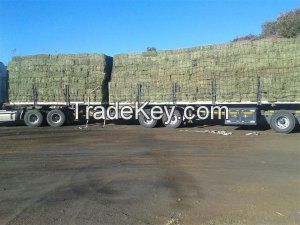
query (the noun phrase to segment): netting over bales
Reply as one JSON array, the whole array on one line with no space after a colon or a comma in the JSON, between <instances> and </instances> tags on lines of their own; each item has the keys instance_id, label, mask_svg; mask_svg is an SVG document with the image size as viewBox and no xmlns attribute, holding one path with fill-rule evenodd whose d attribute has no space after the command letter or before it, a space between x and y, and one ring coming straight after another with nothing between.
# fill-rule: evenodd
<instances>
[{"instance_id":1,"label":"netting over bales","mask_svg":"<svg viewBox=\"0 0 300 225\"><path fill-rule=\"evenodd\" d=\"M37 94L37 101L42 102L63 102L66 100L65 91L65 86L69 85L71 101L87 101L88 96L91 101L103 102L108 101L108 82L110 78L112 58L102 54L70 54L68 55L38 55L22 57L14 57L8 66L9 76L9 102L29 102L33 101L33 87L35 86Z\"/></svg>"},{"instance_id":2,"label":"netting over bales","mask_svg":"<svg viewBox=\"0 0 300 225\"><path fill-rule=\"evenodd\" d=\"M216 82L217 102L238 102L249 101L254 102L257 100L258 86L258 78L260 78L262 86L262 100L271 102L282 101L294 102L295 101L300 101L300 38L292 39L263 40L252 42L245 42L206 46L184 49L157 52L153 51L149 52L132 54L123 54L115 56L112 75L112 80L110 86L110 102L121 101L132 102L136 100L137 96L137 84L142 84L142 101L172 101L172 87L175 82L177 85L177 100L190 102L203 101L210 101L212 92L211 82L214 78Z\"/></svg>"}]
</instances>

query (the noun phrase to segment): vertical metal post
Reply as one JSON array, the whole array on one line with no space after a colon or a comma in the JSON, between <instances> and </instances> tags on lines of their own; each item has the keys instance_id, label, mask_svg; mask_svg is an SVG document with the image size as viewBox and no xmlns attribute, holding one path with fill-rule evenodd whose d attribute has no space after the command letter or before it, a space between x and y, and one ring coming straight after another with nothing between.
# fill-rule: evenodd
<instances>
[{"instance_id":1,"label":"vertical metal post","mask_svg":"<svg viewBox=\"0 0 300 225\"><path fill-rule=\"evenodd\" d=\"M35 84L33 84L32 89L32 97L34 105L35 108L37 105L37 90Z\"/></svg>"},{"instance_id":2,"label":"vertical metal post","mask_svg":"<svg viewBox=\"0 0 300 225\"><path fill-rule=\"evenodd\" d=\"M177 95L176 97L177 89L177 84L175 83L173 83L172 90L173 103L175 106L177 99Z\"/></svg>"},{"instance_id":3,"label":"vertical metal post","mask_svg":"<svg viewBox=\"0 0 300 225\"><path fill-rule=\"evenodd\" d=\"M216 105L216 95L217 97L216 92L216 81L214 78L211 82L211 87L212 93L211 91L212 95L211 93L212 102L212 105Z\"/></svg>"},{"instance_id":4,"label":"vertical metal post","mask_svg":"<svg viewBox=\"0 0 300 225\"><path fill-rule=\"evenodd\" d=\"M257 99L257 104L260 105L261 105L262 95L262 84L261 79L262 78L258 77L258 84Z\"/></svg>"},{"instance_id":5,"label":"vertical metal post","mask_svg":"<svg viewBox=\"0 0 300 225\"><path fill-rule=\"evenodd\" d=\"M65 99L67 106L70 106L70 93L69 84L68 84L66 85L65 86Z\"/></svg>"},{"instance_id":6,"label":"vertical metal post","mask_svg":"<svg viewBox=\"0 0 300 225\"><path fill-rule=\"evenodd\" d=\"M137 84L137 99L136 99L138 103L139 106L141 102L141 98L142 86L141 84Z\"/></svg>"}]
</instances>

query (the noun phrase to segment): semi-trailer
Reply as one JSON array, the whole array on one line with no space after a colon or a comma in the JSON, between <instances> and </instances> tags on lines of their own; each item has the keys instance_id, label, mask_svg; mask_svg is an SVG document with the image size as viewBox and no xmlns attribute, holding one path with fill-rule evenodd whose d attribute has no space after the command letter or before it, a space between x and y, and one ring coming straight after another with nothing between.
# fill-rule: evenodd
<instances>
[{"instance_id":1,"label":"semi-trailer","mask_svg":"<svg viewBox=\"0 0 300 225\"><path fill-rule=\"evenodd\" d=\"M254 103L242 102L236 103L232 102L219 104L215 99L215 96L212 96L212 100L205 102L176 102L176 99L172 102L151 102L144 108L146 113L150 116L150 111L153 106L163 106L171 109L174 105L175 109L172 119L169 124L161 123L165 126L175 128L180 127L184 123L193 121L184 117L183 112L188 106L189 110L188 115L197 115L196 110L200 107L205 107L210 108L213 106L228 107L228 117L225 119L226 110L221 112L222 118L225 125L258 125L264 121L268 123L274 131L281 133L291 133L300 122L300 103L276 102L277 103L260 102ZM100 106L107 108L114 105L116 103L108 103L84 101L85 102L75 101L69 101L67 98L65 102L13 102L4 104L3 110L0 110L0 122L10 122L23 121L28 127L39 127L46 121L48 125L55 127L59 127L63 125L67 122L71 122L75 119L87 118L86 109L94 108ZM148 118L141 113L138 118L140 125L149 128L153 128L158 124L159 119ZM122 104L129 106L136 110L136 104L130 103ZM75 117L77 107L79 113L77 118ZM165 114L162 119L166 121ZM145 103L141 101L140 104L142 105ZM206 112L200 111L201 114ZM89 113L93 113L90 109Z\"/></svg>"},{"instance_id":2,"label":"semi-trailer","mask_svg":"<svg viewBox=\"0 0 300 225\"><path fill-rule=\"evenodd\" d=\"M88 118L98 108L110 109L117 104L123 106L130 106L134 115L139 106L144 106L146 114L150 114L151 109L160 106L165 109L161 118L153 118L140 113L137 118L143 127L154 127L162 120L162 124L167 127L176 128L187 122L191 122L200 117L189 118L193 115L200 115L209 114L209 118L219 112L225 125L250 125L257 126L264 120L278 133L291 133L300 122L300 38L290 39L267 40L234 44L216 45L168 51L157 51L152 49L148 52L117 55L112 58L102 54L56 55L40 55L24 57L14 57L8 66L8 99L2 106L0 113L0 122L23 120L27 126L34 127L41 126L44 122L53 127L58 127L73 119ZM170 123L166 123L167 113L174 109ZM205 108L216 107L218 110L207 112ZM224 111L218 111L222 106Z\"/></svg>"}]
</instances>

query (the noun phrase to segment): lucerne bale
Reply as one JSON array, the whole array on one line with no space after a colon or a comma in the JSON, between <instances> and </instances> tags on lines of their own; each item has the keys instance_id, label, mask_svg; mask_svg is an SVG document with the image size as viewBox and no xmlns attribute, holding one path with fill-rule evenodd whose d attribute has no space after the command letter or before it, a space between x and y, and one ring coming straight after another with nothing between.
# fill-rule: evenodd
<instances>
[{"instance_id":1,"label":"lucerne bale","mask_svg":"<svg viewBox=\"0 0 300 225\"><path fill-rule=\"evenodd\" d=\"M141 96L142 101L161 102L169 102L174 100L173 88L176 83L176 100L183 102L198 102L211 101L212 97L212 81L215 79L217 102L253 102L257 101L258 91L261 90L262 96L262 101L276 102L291 102L300 101L300 38L292 38L290 39L284 39L249 41L216 45L203 46L184 49L161 51L151 51L140 53L124 54L116 55L114 59L112 75L110 86L110 102L120 101L131 102L136 101L138 93L137 85L142 85Z\"/></svg>"},{"instance_id":2,"label":"lucerne bale","mask_svg":"<svg viewBox=\"0 0 300 225\"><path fill-rule=\"evenodd\" d=\"M112 58L102 54L68 54L50 55L44 54L22 57L14 57L8 66L9 76L9 102L32 102L35 97L38 102L62 102L66 101L66 85L69 85L70 101L86 101L88 100L96 102L108 102L108 83L110 78L112 62Z\"/></svg>"}]
</instances>

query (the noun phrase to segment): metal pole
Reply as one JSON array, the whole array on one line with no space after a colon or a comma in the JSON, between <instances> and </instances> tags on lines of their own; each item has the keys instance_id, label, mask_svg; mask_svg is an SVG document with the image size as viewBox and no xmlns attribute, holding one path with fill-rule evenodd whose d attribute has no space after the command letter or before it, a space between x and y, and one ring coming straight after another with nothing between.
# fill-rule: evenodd
<instances>
[{"instance_id":1,"label":"metal pole","mask_svg":"<svg viewBox=\"0 0 300 225\"><path fill-rule=\"evenodd\" d=\"M257 104L260 105L261 105L262 95L262 84L261 79L262 78L258 77L258 85L257 100Z\"/></svg>"},{"instance_id":2,"label":"metal pole","mask_svg":"<svg viewBox=\"0 0 300 225\"><path fill-rule=\"evenodd\" d=\"M66 99L65 98L67 106L70 106L70 91L68 83L66 86L65 84L65 97Z\"/></svg>"},{"instance_id":3,"label":"metal pole","mask_svg":"<svg viewBox=\"0 0 300 225\"><path fill-rule=\"evenodd\" d=\"M141 100L142 85L141 84L137 84L137 101L140 106Z\"/></svg>"},{"instance_id":4,"label":"metal pole","mask_svg":"<svg viewBox=\"0 0 300 225\"><path fill-rule=\"evenodd\" d=\"M216 105L216 81L214 78L211 83L212 91L212 105Z\"/></svg>"},{"instance_id":5,"label":"metal pole","mask_svg":"<svg viewBox=\"0 0 300 225\"><path fill-rule=\"evenodd\" d=\"M173 99L173 103L175 106L177 99L176 97L178 96L176 96L177 90L177 84L175 83L173 83L172 89Z\"/></svg>"},{"instance_id":6,"label":"metal pole","mask_svg":"<svg viewBox=\"0 0 300 225\"><path fill-rule=\"evenodd\" d=\"M33 94L32 98L33 96L34 107L38 106L37 105L37 90L35 84L33 84L32 89L32 96Z\"/></svg>"}]
</instances>

